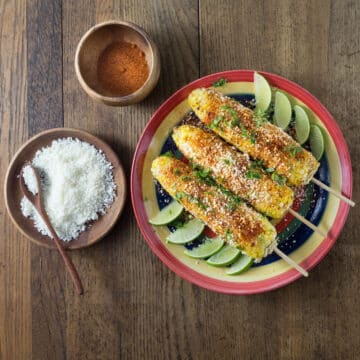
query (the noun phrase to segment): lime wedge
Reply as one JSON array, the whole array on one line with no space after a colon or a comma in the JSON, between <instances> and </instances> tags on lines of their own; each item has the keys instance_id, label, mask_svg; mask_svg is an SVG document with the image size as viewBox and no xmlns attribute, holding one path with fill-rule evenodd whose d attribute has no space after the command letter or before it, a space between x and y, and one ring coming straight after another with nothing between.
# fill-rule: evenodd
<instances>
[{"instance_id":1,"label":"lime wedge","mask_svg":"<svg viewBox=\"0 0 360 360\"><path fill-rule=\"evenodd\" d=\"M226 274L231 275L237 275L243 273L249 269L253 263L254 261L254 259L249 257L246 255L242 255L236 262L232 264L228 271L227 270Z\"/></svg>"},{"instance_id":2,"label":"lime wedge","mask_svg":"<svg viewBox=\"0 0 360 360\"><path fill-rule=\"evenodd\" d=\"M279 127L284 130L287 128L291 120L292 111L291 104L287 96L283 93L279 91L278 90L275 94L274 116L274 123Z\"/></svg>"},{"instance_id":3,"label":"lime wedge","mask_svg":"<svg viewBox=\"0 0 360 360\"><path fill-rule=\"evenodd\" d=\"M294 106L295 116L295 123L296 139L301 145L305 143L308 139L310 131L310 122L308 116L306 112L301 106L297 105Z\"/></svg>"},{"instance_id":4,"label":"lime wedge","mask_svg":"<svg viewBox=\"0 0 360 360\"><path fill-rule=\"evenodd\" d=\"M319 126L315 125L311 125L310 128L310 133L309 137L310 147L312 153L316 159L316 160L320 160L324 152L325 146L325 144L324 137L321 130Z\"/></svg>"},{"instance_id":5,"label":"lime wedge","mask_svg":"<svg viewBox=\"0 0 360 360\"><path fill-rule=\"evenodd\" d=\"M174 201L165 207L156 215L151 219L148 221L153 225L165 225L173 221L178 217L180 216L183 210L184 209L182 205L175 201Z\"/></svg>"},{"instance_id":6,"label":"lime wedge","mask_svg":"<svg viewBox=\"0 0 360 360\"><path fill-rule=\"evenodd\" d=\"M266 111L268 108L271 102L271 97L272 95L270 86L266 79L261 75L256 72L254 74L255 100L256 100L256 110Z\"/></svg>"},{"instance_id":7,"label":"lime wedge","mask_svg":"<svg viewBox=\"0 0 360 360\"><path fill-rule=\"evenodd\" d=\"M241 251L235 247L229 246L230 245L225 245L221 250L209 258L207 261L208 264L214 266L225 266L229 265L235 261L236 261L239 256L241 255Z\"/></svg>"},{"instance_id":8,"label":"lime wedge","mask_svg":"<svg viewBox=\"0 0 360 360\"><path fill-rule=\"evenodd\" d=\"M185 244L194 240L201 235L205 227L204 223L201 221L197 219L192 219L182 227L178 229L167 237L167 239L170 243L177 244Z\"/></svg>"},{"instance_id":9,"label":"lime wedge","mask_svg":"<svg viewBox=\"0 0 360 360\"><path fill-rule=\"evenodd\" d=\"M190 257L200 259L208 258L216 253L222 248L224 244L224 240L220 238L217 237L212 239L210 238L205 238L204 242L198 246L190 250L186 249L184 252L184 254Z\"/></svg>"}]
</instances>

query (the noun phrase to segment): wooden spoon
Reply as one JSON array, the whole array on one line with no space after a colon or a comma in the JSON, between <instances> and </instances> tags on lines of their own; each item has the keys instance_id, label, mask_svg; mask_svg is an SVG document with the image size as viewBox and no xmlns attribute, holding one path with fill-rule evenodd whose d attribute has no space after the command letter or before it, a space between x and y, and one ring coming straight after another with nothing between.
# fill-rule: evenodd
<instances>
[{"instance_id":1,"label":"wooden spoon","mask_svg":"<svg viewBox=\"0 0 360 360\"><path fill-rule=\"evenodd\" d=\"M35 174L38 192L34 195L33 193L29 191L26 185L24 180L23 173L24 167L22 168L20 176L20 188L24 195L32 204L36 209L44 222L53 238L57 248L64 261L66 267L71 277L76 290L79 295L83 294L83 286L77 271L72 261L66 252L62 245L61 241L57 235L49 219L43 204L42 197L41 187L39 174L35 168L29 163L28 165L30 166Z\"/></svg>"}]
</instances>

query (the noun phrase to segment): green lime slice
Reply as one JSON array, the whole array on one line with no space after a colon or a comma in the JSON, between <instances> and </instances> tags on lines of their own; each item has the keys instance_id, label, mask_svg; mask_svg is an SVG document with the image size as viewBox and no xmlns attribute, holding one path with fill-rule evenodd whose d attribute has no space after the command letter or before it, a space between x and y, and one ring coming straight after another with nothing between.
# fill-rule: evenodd
<instances>
[{"instance_id":1,"label":"green lime slice","mask_svg":"<svg viewBox=\"0 0 360 360\"><path fill-rule=\"evenodd\" d=\"M291 120L292 111L291 104L287 96L283 93L279 91L278 90L275 94L274 115L274 123L279 127L284 130L287 128Z\"/></svg>"},{"instance_id":2,"label":"green lime slice","mask_svg":"<svg viewBox=\"0 0 360 360\"><path fill-rule=\"evenodd\" d=\"M184 209L182 205L175 201L174 201L165 207L156 215L151 219L148 221L153 225L165 225L173 221L178 217L180 216L183 210Z\"/></svg>"},{"instance_id":3,"label":"green lime slice","mask_svg":"<svg viewBox=\"0 0 360 360\"><path fill-rule=\"evenodd\" d=\"M264 77L256 72L254 74L254 82L256 106L256 110L266 111L268 108L271 102L271 95L272 97L271 89L270 85Z\"/></svg>"},{"instance_id":4,"label":"green lime slice","mask_svg":"<svg viewBox=\"0 0 360 360\"><path fill-rule=\"evenodd\" d=\"M316 160L320 160L324 152L325 146L325 144L324 137L321 130L319 126L315 125L311 125L310 128L310 133L309 137L310 147L312 153L316 159Z\"/></svg>"},{"instance_id":5,"label":"green lime slice","mask_svg":"<svg viewBox=\"0 0 360 360\"><path fill-rule=\"evenodd\" d=\"M231 275L237 275L243 273L249 269L253 263L254 261L254 259L246 255L242 255L236 262L234 262L226 273L226 274Z\"/></svg>"},{"instance_id":6,"label":"green lime slice","mask_svg":"<svg viewBox=\"0 0 360 360\"><path fill-rule=\"evenodd\" d=\"M190 250L186 249L184 252L184 254L190 257L200 259L208 258L216 253L222 248L224 244L224 240L218 237L212 239L210 238L205 238L204 242L198 246Z\"/></svg>"},{"instance_id":7,"label":"green lime slice","mask_svg":"<svg viewBox=\"0 0 360 360\"><path fill-rule=\"evenodd\" d=\"M297 105L294 106L295 116L295 123L296 139L301 145L305 143L308 139L310 132L310 122L308 116L306 112L301 106Z\"/></svg>"},{"instance_id":8,"label":"green lime slice","mask_svg":"<svg viewBox=\"0 0 360 360\"><path fill-rule=\"evenodd\" d=\"M218 267L230 265L232 263L237 260L237 258L241 255L241 251L235 247L227 245L225 245L221 250L209 258L207 261L208 264L214 266L218 266Z\"/></svg>"},{"instance_id":9,"label":"green lime slice","mask_svg":"<svg viewBox=\"0 0 360 360\"><path fill-rule=\"evenodd\" d=\"M197 219L193 219L188 222L182 227L178 229L167 237L167 241L174 244L185 244L194 240L201 235L205 227L204 223L201 221Z\"/></svg>"}]
</instances>

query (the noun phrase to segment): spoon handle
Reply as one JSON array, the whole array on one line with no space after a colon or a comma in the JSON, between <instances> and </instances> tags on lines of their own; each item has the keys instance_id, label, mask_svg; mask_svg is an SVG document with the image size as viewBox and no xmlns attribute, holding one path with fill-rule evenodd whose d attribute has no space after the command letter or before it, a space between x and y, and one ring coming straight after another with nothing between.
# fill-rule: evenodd
<instances>
[{"instance_id":1,"label":"spoon handle","mask_svg":"<svg viewBox=\"0 0 360 360\"><path fill-rule=\"evenodd\" d=\"M39 198L39 208L42 218L50 232L52 236L58 250L61 256L70 275L76 290L79 295L83 295L83 286L81 280L77 271L71 259L62 245L61 241L57 235L55 230L53 227L41 202L41 198Z\"/></svg>"},{"instance_id":2,"label":"spoon handle","mask_svg":"<svg viewBox=\"0 0 360 360\"><path fill-rule=\"evenodd\" d=\"M47 216L43 216L43 218L46 223L46 224L52 235L55 243L68 271L70 275L76 290L79 295L82 295L84 291L82 283L78 273L71 259L68 255L66 251L63 247L60 240L50 222L49 220L48 222Z\"/></svg>"},{"instance_id":3,"label":"spoon handle","mask_svg":"<svg viewBox=\"0 0 360 360\"><path fill-rule=\"evenodd\" d=\"M82 283L78 273L71 259L68 255L66 251L62 246L59 239L56 234L56 236L53 236L54 240L59 252L62 257L68 271L71 277L77 293L81 296L84 292Z\"/></svg>"}]
</instances>

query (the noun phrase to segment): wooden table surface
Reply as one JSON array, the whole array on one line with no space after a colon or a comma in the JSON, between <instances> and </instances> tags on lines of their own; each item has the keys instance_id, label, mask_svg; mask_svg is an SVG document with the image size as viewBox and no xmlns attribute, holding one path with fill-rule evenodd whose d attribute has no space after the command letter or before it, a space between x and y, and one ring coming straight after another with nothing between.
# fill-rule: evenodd
<instances>
[{"instance_id":1,"label":"wooden table surface","mask_svg":"<svg viewBox=\"0 0 360 360\"><path fill-rule=\"evenodd\" d=\"M178 88L199 77L216 71L244 68L274 72L297 82L318 97L334 116L345 135L353 159L354 200L359 202L360 154L359 128L360 110L360 1L291 1L169 0L147 1L124 0L80 1L0 0L0 148L1 188L7 167L16 150L30 137L45 129L64 126L82 128L105 139L118 153L129 177L133 151L143 128L156 108ZM86 292L83 297L76 296L69 278L57 253L32 244L18 232L7 216L1 191L0 226L2 233L0 244L0 359L236 359L359 359L360 347L360 268L359 206L352 209L341 236L327 257L311 272L310 277L273 292L252 296L227 296L204 290L181 279L162 264L148 248L137 227L128 197L125 212L115 228L103 241L87 249L70 253L83 279ZM108 19L124 19L138 23L150 33L159 46L162 63L162 74L156 90L142 104L124 108L113 108L93 102L82 90L75 76L74 55L76 46L83 33L95 23Z\"/></svg>"}]
</instances>

